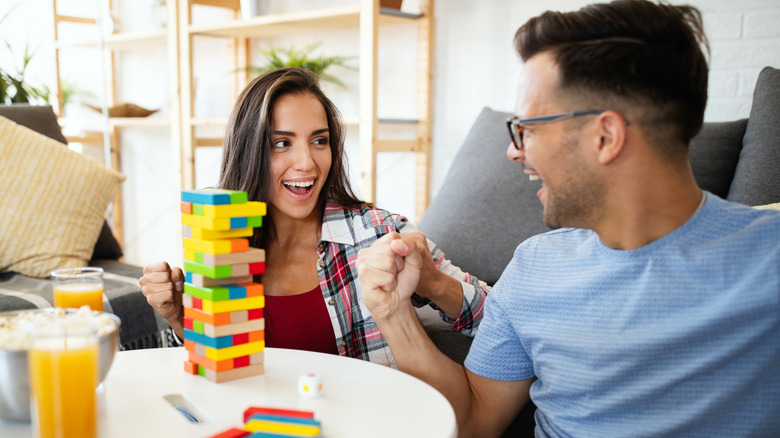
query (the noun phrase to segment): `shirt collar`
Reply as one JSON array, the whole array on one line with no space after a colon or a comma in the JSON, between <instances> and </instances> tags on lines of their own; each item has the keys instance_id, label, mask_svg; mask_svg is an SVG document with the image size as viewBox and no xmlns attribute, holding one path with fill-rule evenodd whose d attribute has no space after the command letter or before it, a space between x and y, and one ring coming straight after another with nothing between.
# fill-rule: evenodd
<instances>
[{"instance_id":1,"label":"shirt collar","mask_svg":"<svg viewBox=\"0 0 780 438\"><path fill-rule=\"evenodd\" d=\"M325 208L322 226L322 230L321 241L354 246L356 242L350 218L345 209L339 205L328 201Z\"/></svg>"}]
</instances>

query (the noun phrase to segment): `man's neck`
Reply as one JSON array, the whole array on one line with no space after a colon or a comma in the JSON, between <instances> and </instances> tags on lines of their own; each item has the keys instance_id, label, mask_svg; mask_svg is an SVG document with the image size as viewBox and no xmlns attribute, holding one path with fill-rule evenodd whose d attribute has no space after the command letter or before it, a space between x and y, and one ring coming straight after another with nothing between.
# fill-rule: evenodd
<instances>
[{"instance_id":1,"label":"man's neck","mask_svg":"<svg viewBox=\"0 0 780 438\"><path fill-rule=\"evenodd\" d=\"M593 229L600 237L603 244L610 248L624 250L636 249L651 243L667 235L690 220L703 204L704 195L691 176L689 181L675 183L663 182L651 185L647 184L634 190L625 190L611 197L605 214Z\"/></svg>"}]
</instances>

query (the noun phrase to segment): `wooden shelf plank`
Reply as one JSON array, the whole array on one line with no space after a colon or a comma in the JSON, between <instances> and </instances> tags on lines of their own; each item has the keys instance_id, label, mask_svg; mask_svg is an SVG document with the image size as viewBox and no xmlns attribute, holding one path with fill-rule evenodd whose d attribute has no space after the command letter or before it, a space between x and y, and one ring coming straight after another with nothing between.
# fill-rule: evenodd
<instances>
[{"instance_id":1,"label":"wooden shelf plank","mask_svg":"<svg viewBox=\"0 0 780 438\"><path fill-rule=\"evenodd\" d=\"M220 24L198 25L190 26L189 31L191 35L243 38L269 37L292 34L303 34L317 31L358 28L360 19L360 6L349 6L347 7L334 8L283 14L262 15L248 19L234 20ZM382 9L382 12L392 11L392 14L380 14L380 21L382 25L414 22L421 16L390 10Z\"/></svg>"}]
</instances>

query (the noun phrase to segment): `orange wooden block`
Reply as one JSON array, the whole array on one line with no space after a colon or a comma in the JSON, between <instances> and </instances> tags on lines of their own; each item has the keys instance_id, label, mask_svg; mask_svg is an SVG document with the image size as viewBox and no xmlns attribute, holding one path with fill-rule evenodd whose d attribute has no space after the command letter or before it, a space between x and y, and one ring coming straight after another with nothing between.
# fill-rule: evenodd
<instances>
[{"instance_id":1,"label":"orange wooden block","mask_svg":"<svg viewBox=\"0 0 780 438\"><path fill-rule=\"evenodd\" d=\"M181 204L181 213L186 214L192 214L192 203L182 201Z\"/></svg>"},{"instance_id":2,"label":"orange wooden block","mask_svg":"<svg viewBox=\"0 0 780 438\"><path fill-rule=\"evenodd\" d=\"M238 285L246 288L246 293L247 297L263 296L264 292L263 284L251 282L247 283L239 283Z\"/></svg>"},{"instance_id":3,"label":"orange wooden block","mask_svg":"<svg viewBox=\"0 0 780 438\"><path fill-rule=\"evenodd\" d=\"M197 375L198 373L198 364L190 360L188 360L184 362L185 371L190 374Z\"/></svg>"},{"instance_id":4,"label":"orange wooden block","mask_svg":"<svg viewBox=\"0 0 780 438\"><path fill-rule=\"evenodd\" d=\"M203 356L198 355L191 351L189 351L188 358L189 356L189 361L204 367L218 372L230 370L234 368L234 359L217 360L209 359Z\"/></svg>"},{"instance_id":5,"label":"orange wooden block","mask_svg":"<svg viewBox=\"0 0 780 438\"><path fill-rule=\"evenodd\" d=\"M253 342L264 341L264 330L259 330L261 331L257 331L249 332L249 337L248 342Z\"/></svg>"},{"instance_id":6,"label":"orange wooden block","mask_svg":"<svg viewBox=\"0 0 780 438\"><path fill-rule=\"evenodd\" d=\"M231 247L231 253L238 252L246 252L249 248L249 243L248 239L230 239Z\"/></svg>"}]
</instances>

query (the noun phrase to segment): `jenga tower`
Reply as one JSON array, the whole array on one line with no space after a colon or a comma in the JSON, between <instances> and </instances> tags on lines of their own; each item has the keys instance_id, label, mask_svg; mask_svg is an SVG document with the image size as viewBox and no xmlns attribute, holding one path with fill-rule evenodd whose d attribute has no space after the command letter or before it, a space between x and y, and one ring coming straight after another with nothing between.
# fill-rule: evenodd
<instances>
[{"instance_id":1,"label":"jenga tower","mask_svg":"<svg viewBox=\"0 0 780 438\"><path fill-rule=\"evenodd\" d=\"M214 382L221 382L263 373L264 327L263 309L264 305L263 285L252 281L253 275L265 272L265 250L249 247L248 237L252 236L253 229L262 225L262 218L266 213L266 203L247 201L247 192L212 189L183 191L181 205L185 254L184 315L184 344L189 353L184 367L188 373L201 375Z\"/></svg>"}]
</instances>

